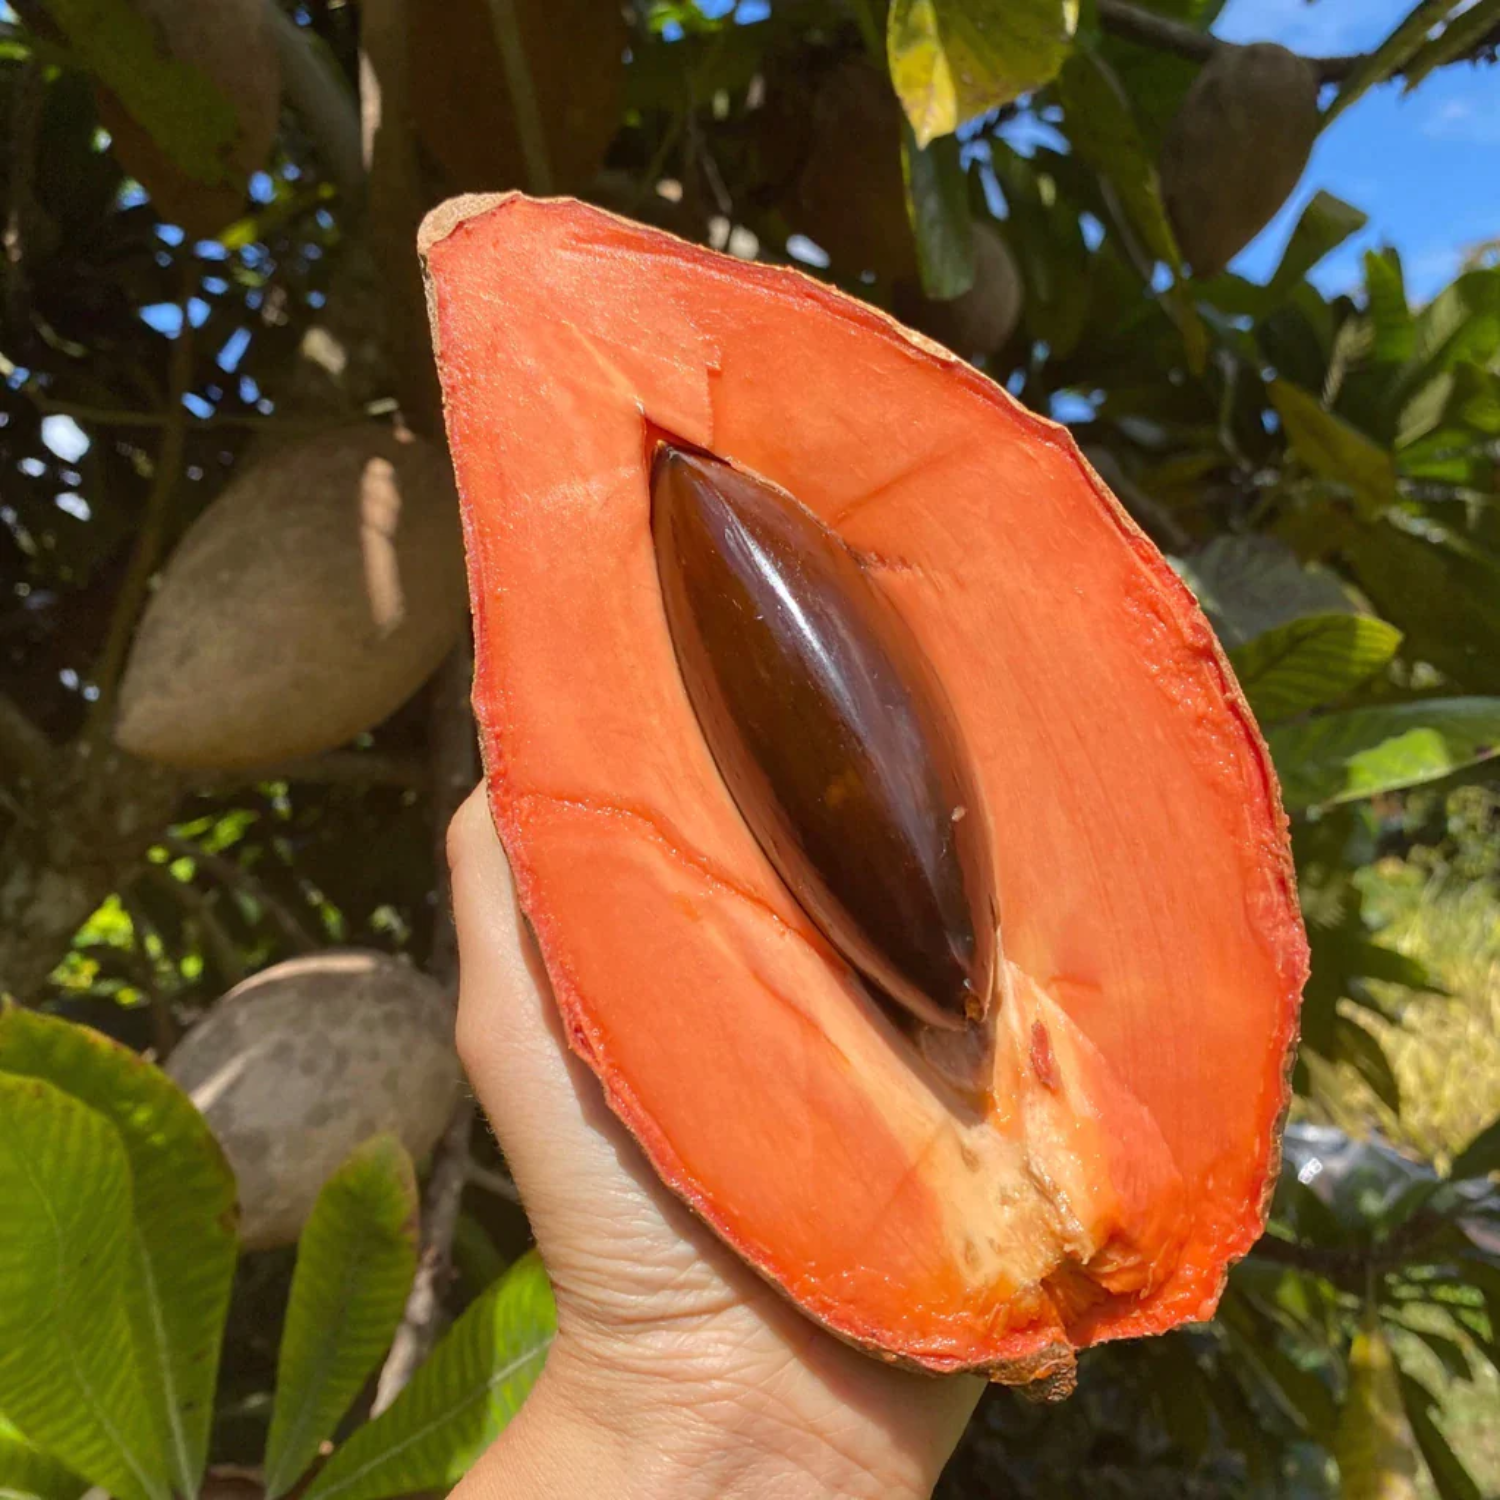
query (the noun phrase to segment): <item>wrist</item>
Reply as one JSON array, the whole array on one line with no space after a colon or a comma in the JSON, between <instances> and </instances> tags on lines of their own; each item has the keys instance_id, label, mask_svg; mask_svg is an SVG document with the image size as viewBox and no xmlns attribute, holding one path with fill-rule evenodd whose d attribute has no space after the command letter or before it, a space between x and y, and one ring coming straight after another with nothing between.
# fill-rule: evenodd
<instances>
[{"instance_id":1,"label":"wrist","mask_svg":"<svg viewBox=\"0 0 1500 1500\"><path fill-rule=\"evenodd\" d=\"M826 1434L804 1413L786 1409L770 1381L756 1386L721 1378L705 1382L688 1375L667 1379L618 1360L609 1360L559 1339L550 1353L546 1370L512 1424L464 1480L457 1500L528 1500L559 1495L608 1495L613 1500L736 1500L775 1495L778 1500L926 1500L935 1476L917 1473L918 1464L899 1460L892 1469L870 1464L860 1447L881 1448L875 1433L863 1445L858 1423L838 1422Z\"/></svg>"}]
</instances>

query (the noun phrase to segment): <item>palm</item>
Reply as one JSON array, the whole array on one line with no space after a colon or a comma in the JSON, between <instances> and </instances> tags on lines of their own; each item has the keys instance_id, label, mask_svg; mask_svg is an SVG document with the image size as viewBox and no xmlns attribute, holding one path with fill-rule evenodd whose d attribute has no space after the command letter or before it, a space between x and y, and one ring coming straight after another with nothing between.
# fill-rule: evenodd
<instances>
[{"instance_id":1,"label":"palm","mask_svg":"<svg viewBox=\"0 0 1500 1500\"><path fill-rule=\"evenodd\" d=\"M568 1054L541 968L514 905L509 877L482 798L475 795L454 821L455 899L465 967L459 1041L470 1076L506 1152L556 1291L561 1332L600 1369L627 1372L643 1399L735 1410L718 1412L776 1430L791 1445L834 1445L889 1486L904 1482L918 1492L931 1482L976 1401L982 1383L968 1378L938 1381L893 1370L840 1344L793 1311L777 1292L744 1266L659 1183L582 1064Z\"/></svg>"}]
</instances>

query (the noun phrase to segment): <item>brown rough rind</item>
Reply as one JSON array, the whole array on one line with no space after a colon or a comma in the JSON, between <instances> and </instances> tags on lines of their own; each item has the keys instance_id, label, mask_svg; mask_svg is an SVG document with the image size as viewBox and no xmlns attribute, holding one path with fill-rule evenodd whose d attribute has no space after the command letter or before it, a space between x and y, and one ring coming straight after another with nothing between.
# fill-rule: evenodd
<instances>
[{"instance_id":1,"label":"brown rough rind","mask_svg":"<svg viewBox=\"0 0 1500 1500\"><path fill-rule=\"evenodd\" d=\"M116 742L144 758L183 767L236 769L333 749L388 716L420 686L455 640L466 615L463 563L456 503L446 462L437 448L371 422L339 428L253 460L195 522L170 558L140 626L123 678Z\"/></svg>"},{"instance_id":2,"label":"brown rough rind","mask_svg":"<svg viewBox=\"0 0 1500 1500\"><path fill-rule=\"evenodd\" d=\"M1318 74L1307 60L1274 43L1259 43L1246 46L1221 45L1195 79L1164 138L1159 165L1163 198L1182 252L1197 276L1215 275L1267 224L1298 184L1321 125Z\"/></svg>"},{"instance_id":3,"label":"brown rough rind","mask_svg":"<svg viewBox=\"0 0 1500 1500\"><path fill-rule=\"evenodd\" d=\"M324 1182L362 1141L382 1132L392 1131L415 1158L427 1153L445 1127L462 1080L453 1043L453 1012L450 1000L433 980L389 955L359 950L328 950L273 966L243 982L224 996L172 1054L165 1070L192 1096L234 1169L241 1200L241 1238L248 1249L294 1243Z\"/></svg>"}]
</instances>

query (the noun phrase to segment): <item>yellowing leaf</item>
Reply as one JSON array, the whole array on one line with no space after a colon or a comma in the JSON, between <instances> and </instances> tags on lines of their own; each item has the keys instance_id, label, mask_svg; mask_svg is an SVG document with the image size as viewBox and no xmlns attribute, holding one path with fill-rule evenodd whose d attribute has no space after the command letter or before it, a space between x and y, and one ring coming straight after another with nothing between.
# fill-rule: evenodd
<instances>
[{"instance_id":1,"label":"yellowing leaf","mask_svg":"<svg viewBox=\"0 0 1500 1500\"><path fill-rule=\"evenodd\" d=\"M1286 623L1255 637L1230 653L1238 678L1259 720L1263 723L1285 718L1334 701L1375 674L1389 662L1403 638L1397 627L1372 616L1340 612L1309 616Z\"/></svg>"},{"instance_id":2,"label":"yellowing leaf","mask_svg":"<svg viewBox=\"0 0 1500 1500\"><path fill-rule=\"evenodd\" d=\"M1394 457L1364 434L1324 407L1317 398L1282 378L1271 381L1270 396L1296 454L1313 474L1346 488L1363 518L1378 518L1397 498Z\"/></svg>"},{"instance_id":3,"label":"yellowing leaf","mask_svg":"<svg viewBox=\"0 0 1500 1500\"><path fill-rule=\"evenodd\" d=\"M1411 1430L1402 1400L1398 1375L1389 1344L1373 1313L1354 1341L1349 1360L1349 1387L1335 1439L1335 1454L1339 1463L1342 1500L1417 1500L1417 1458Z\"/></svg>"},{"instance_id":4,"label":"yellowing leaf","mask_svg":"<svg viewBox=\"0 0 1500 1500\"><path fill-rule=\"evenodd\" d=\"M957 129L965 121L1043 85L1055 77L1069 51L1078 22L1078 0L929 0L893 0L888 16L887 47L891 75L920 147Z\"/></svg>"}]
</instances>

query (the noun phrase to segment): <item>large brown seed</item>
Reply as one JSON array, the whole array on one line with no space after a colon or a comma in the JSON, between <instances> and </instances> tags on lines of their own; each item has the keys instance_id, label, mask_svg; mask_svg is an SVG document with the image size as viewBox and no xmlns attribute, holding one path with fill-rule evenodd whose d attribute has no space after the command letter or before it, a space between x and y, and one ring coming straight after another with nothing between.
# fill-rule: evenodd
<instances>
[{"instance_id":1,"label":"large brown seed","mask_svg":"<svg viewBox=\"0 0 1500 1500\"><path fill-rule=\"evenodd\" d=\"M725 783L747 825L796 899L839 952L887 995L930 1024L958 1029L987 1010L996 960L996 906L987 820L951 706L918 642L846 544L804 507L771 485L717 460L661 444L652 466L652 530L667 622L691 703Z\"/></svg>"}]
</instances>

